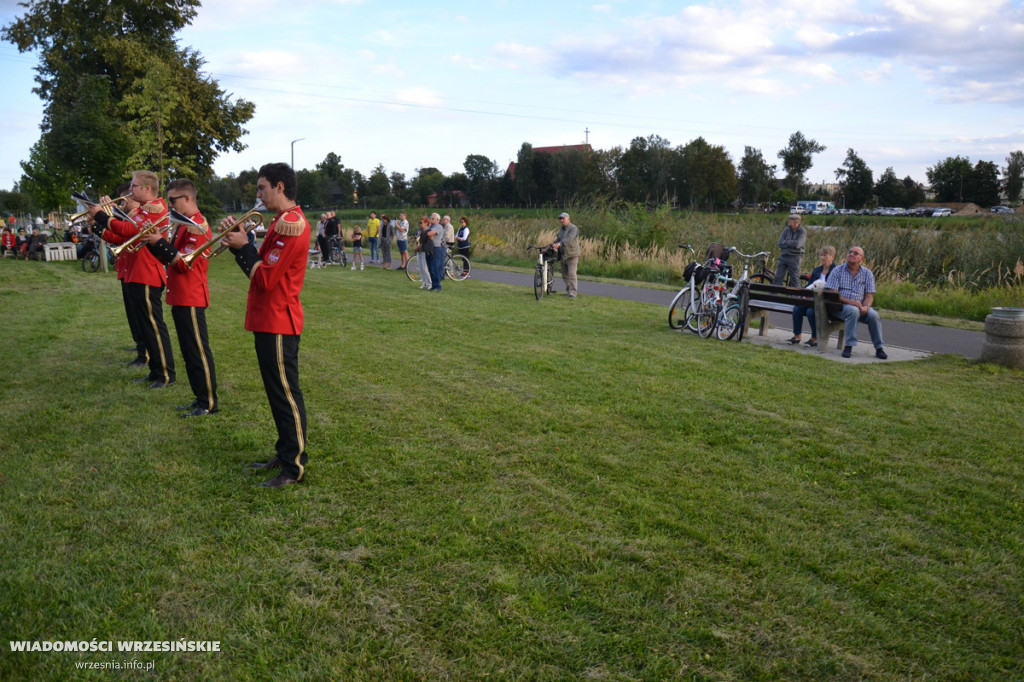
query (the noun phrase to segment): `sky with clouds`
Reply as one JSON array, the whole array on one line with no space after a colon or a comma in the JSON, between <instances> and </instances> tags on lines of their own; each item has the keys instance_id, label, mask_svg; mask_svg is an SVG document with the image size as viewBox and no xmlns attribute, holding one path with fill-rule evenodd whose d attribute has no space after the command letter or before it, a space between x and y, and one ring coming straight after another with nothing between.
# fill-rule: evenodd
<instances>
[{"instance_id":1,"label":"sky with clouds","mask_svg":"<svg viewBox=\"0 0 1024 682\"><path fill-rule=\"evenodd\" d=\"M376 165L411 176L418 167L434 166L446 173L461 171L466 155L483 154L505 168L523 142L544 146L589 142L596 148L626 147L633 138L656 134L679 146L699 137L725 147L737 164L750 145L782 169L777 154L796 130L826 146L807 175L812 182L830 181L852 147L878 176L888 167L924 183L926 167L955 154L1004 166L1008 153L1024 147L1024 0L775 0L555 2L499 0L474 6L372 0L210 1L178 38L206 58L206 71L225 91L256 103L244 151L220 156L214 168L221 176L293 157L297 168L312 168L333 150L346 166L368 175ZM36 57L1 43L0 70L5 113L0 122L0 189L9 189L21 176L20 162L37 139L43 103L31 93ZM0 0L0 23L7 24L22 11L14 1Z\"/></svg>"}]
</instances>

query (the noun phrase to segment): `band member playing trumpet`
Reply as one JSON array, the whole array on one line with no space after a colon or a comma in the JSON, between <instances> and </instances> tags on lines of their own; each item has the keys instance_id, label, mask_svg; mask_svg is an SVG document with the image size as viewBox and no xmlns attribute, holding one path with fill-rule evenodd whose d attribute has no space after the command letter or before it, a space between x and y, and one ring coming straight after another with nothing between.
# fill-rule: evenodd
<instances>
[{"instance_id":1,"label":"band member playing trumpet","mask_svg":"<svg viewBox=\"0 0 1024 682\"><path fill-rule=\"evenodd\" d=\"M168 331L162 316L161 294L166 283L166 270L148 249L141 249L127 262L124 280L127 284L129 304L140 322L140 329L148 355L149 375L137 381L149 382L150 389L164 388L175 383L176 379ZM123 242L134 238L146 228L168 222L167 208L158 193L158 179L155 173L147 171L136 171L129 186L132 198L140 204L131 221L118 220L107 215L99 204L88 207L90 216L104 232L105 239L110 232ZM109 200L104 196L101 203Z\"/></svg>"},{"instance_id":2,"label":"band member playing trumpet","mask_svg":"<svg viewBox=\"0 0 1024 682\"><path fill-rule=\"evenodd\" d=\"M199 210L196 201L197 192L194 183L187 179L176 179L166 186L167 201L170 208L189 218L199 226L177 224L169 241L156 230L143 237L149 249L167 268L166 303L170 306L190 385L195 397L192 404L179 408L185 411L181 417L195 417L204 416L218 411L216 376L213 357L209 344L205 311L209 304L208 261L200 256L191 267L182 260L182 256L192 253L210 238L211 230Z\"/></svg>"},{"instance_id":3,"label":"band member playing trumpet","mask_svg":"<svg viewBox=\"0 0 1024 682\"><path fill-rule=\"evenodd\" d=\"M132 338L135 345L136 357L128 366L133 367L148 366L148 356L144 337L141 330L142 322L139 318L137 312L131 304L128 286L125 276L129 266L136 253L125 250L117 257L114 264L115 273L121 285L123 302ZM101 239L116 246L127 240L99 226L94 223L91 229ZM129 216L133 216L140 206L129 194L125 201L123 209ZM126 182L117 188L116 195L121 196L128 195L129 182ZM106 215L110 216L109 205L103 209Z\"/></svg>"},{"instance_id":4,"label":"band member playing trumpet","mask_svg":"<svg viewBox=\"0 0 1024 682\"><path fill-rule=\"evenodd\" d=\"M296 173L286 163L270 163L259 169L256 195L267 208L276 214L259 249L249 243L247 235L241 229L228 232L224 239L242 270L250 280L244 329L254 332L256 355L277 431L276 455L267 462L255 462L249 467L265 470L281 469L279 475L259 485L275 489L303 481L307 461L306 442L307 423L303 395L299 387L298 366L299 345L304 319L300 296L306 270L311 229L301 209L295 201L297 185ZM224 228L234 224L230 216L221 223Z\"/></svg>"}]
</instances>

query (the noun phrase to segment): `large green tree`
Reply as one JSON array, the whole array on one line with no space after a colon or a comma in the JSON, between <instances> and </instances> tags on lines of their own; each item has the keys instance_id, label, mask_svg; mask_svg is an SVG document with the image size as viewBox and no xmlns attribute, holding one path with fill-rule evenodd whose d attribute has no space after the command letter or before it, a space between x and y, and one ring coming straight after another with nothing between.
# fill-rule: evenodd
<instances>
[{"instance_id":1,"label":"large green tree","mask_svg":"<svg viewBox=\"0 0 1024 682\"><path fill-rule=\"evenodd\" d=\"M806 138L801 131L797 131L791 135L787 146L778 152L778 156L782 161L783 167L786 172L786 184L794 190L799 196L804 185L804 177L806 173L813 165L813 155L825 151L826 147L815 140Z\"/></svg>"},{"instance_id":2,"label":"large green tree","mask_svg":"<svg viewBox=\"0 0 1024 682\"><path fill-rule=\"evenodd\" d=\"M52 207L70 204L70 192L110 188L121 181L123 168L128 158L129 150L123 130L118 121L109 115L109 96L106 76L85 76L80 79L81 96L68 107L54 113L51 118L49 127L31 149L29 159L21 164L24 172L22 183L25 190L36 198L39 205Z\"/></svg>"},{"instance_id":3,"label":"large green tree","mask_svg":"<svg viewBox=\"0 0 1024 682\"><path fill-rule=\"evenodd\" d=\"M973 168L965 188L965 200L975 203L983 207L989 207L999 204L1000 198L999 173L998 167L994 162L979 160Z\"/></svg>"},{"instance_id":4,"label":"large green tree","mask_svg":"<svg viewBox=\"0 0 1024 682\"><path fill-rule=\"evenodd\" d=\"M970 177L973 170L969 158L957 156L946 158L926 170L926 175L938 202L963 202L965 186L969 188Z\"/></svg>"},{"instance_id":5,"label":"large green tree","mask_svg":"<svg viewBox=\"0 0 1024 682\"><path fill-rule=\"evenodd\" d=\"M1010 153L1006 158L1006 165L1003 178L1003 187L1006 199L1010 204L1015 203L1019 200L1024 183L1024 151L1017 150Z\"/></svg>"},{"instance_id":6,"label":"large green tree","mask_svg":"<svg viewBox=\"0 0 1024 682\"><path fill-rule=\"evenodd\" d=\"M709 144L703 137L699 137L684 146L677 149L678 161L674 175L680 186L685 187L686 195L680 194L678 198L692 207L713 210L718 206L723 206L734 201L736 197L737 185L735 168L726 150L721 146Z\"/></svg>"},{"instance_id":7,"label":"large green tree","mask_svg":"<svg viewBox=\"0 0 1024 682\"><path fill-rule=\"evenodd\" d=\"M896 175L892 167L888 167L880 176L875 186L874 190L877 197L879 206L894 207L906 207L906 192L902 183Z\"/></svg>"},{"instance_id":8,"label":"large green tree","mask_svg":"<svg viewBox=\"0 0 1024 682\"><path fill-rule=\"evenodd\" d=\"M195 51L177 45L174 34L193 20L200 4L197 0L79 0L29 0L21 4L25 13L0 31L3 38L15 44L20 51L38 51L40 60L36 70L36 93L45 101L41 141L94 93L84 91L80 84L88 81L90 89L105 87L107 98L103 114L121 126L126 138L121 144L128 152L119 168L110 169L111 176L121 178L133 162L160 172L189 174L201 182L212 178L212 163L219 152L243 149L244 124L251 118L255 106L243 99L232 103L215 82L202 75L203 60ZM46 170L51 184L67 183L66 176L78 172L52 153L53 144L41 144L33 168ZM84 158L86 164L111 164L108 153Z\"/></svg>"},{"instance_id":9,"label":"large green tree","mask_svg":"<svg viewBox=\"0 0 1024 682\"><path fill-rule=\"evenodd\" d=\"M840 185L843 207L858 209L863 207L871 201L874 193L873 172L852 148L849 148L843 165L834 172Z\"/></svg>"},{"instance_id":10,"label":"large green tree","mask_svg":"<svg viewBox=\"0 0 1024 682\"><path fill-rule=\"evenodd\" d=\"M738 190L740 198L747 203L758 203L768 201L776 187L775 166L767 163L760 150L749 146L745 146L744 153L738 168Z\"/></svg>"}]
</instances>

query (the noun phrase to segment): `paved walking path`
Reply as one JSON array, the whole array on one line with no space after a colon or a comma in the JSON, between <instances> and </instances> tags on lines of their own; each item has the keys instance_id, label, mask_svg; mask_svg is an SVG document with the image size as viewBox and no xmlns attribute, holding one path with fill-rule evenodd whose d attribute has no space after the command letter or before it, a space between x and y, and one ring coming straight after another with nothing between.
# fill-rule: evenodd
<instances>
[{"instance_id":1,"label":"paved walking path","mask_svg":"<svg viewBox=\"0 0 1024 682\"><path fill-rule=\"evenodd\" d=\"M918 359L933 354L953 354L972 359L980 358L984 333L936 326L887 320L883 318L883 332L890 361ZM883 362L875 358L866 325L859 325L858 343L850 360L842 359L833 334L830 347L824 353L801 346L791 346L785 341L792 336L791 316L781 313L772 313L771 326L766 337L752 336L751 342L767 344L794 351L822 355L827 358L845 362ZM676 292L671 291L580 280L580 296L599 296L651 304L665 308L658 314L664 317L666 328L668 308ZM533 287L533 274L485 269L474 263L472 271L472 279L489 282ZM563 293L564 287L560 278L556 277L555 290ZM810 337L805 330L804 340Z\"/></svg>"}]
</instances>

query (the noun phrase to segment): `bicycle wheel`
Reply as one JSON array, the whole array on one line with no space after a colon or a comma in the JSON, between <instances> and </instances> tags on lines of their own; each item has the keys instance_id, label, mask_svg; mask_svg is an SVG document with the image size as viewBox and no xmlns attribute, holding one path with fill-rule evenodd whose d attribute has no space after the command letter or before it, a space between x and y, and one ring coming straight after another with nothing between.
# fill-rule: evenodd
<instances>
[{"instance_id":1,"label":"bicycle wheel","mask_svg":"<svg viewBox=\"0 0 1024 682\"><path fill-rule=\"evenodd\" d=\"M679 292L671 303L668 318L670 329L679 330L687 326L687 318L690 311L690 303L692 295L689 286Z\"/></svg>"},{"instance_id":2,"label":"bicycle wheel","mask_svg":"<svg viewBox=\"0 0 1024 682\"><path fill-rule=\"evenodd\" d=\"M738 336L739 341L742 337L741 307L736 303L729 305L719 318L716 328L716 333L719 340L730 340Z\"/></svg>"},{"instance_id":3,"label":"bicycle wheel","mask_svg":"<svg viewBox=\"0 0 1024 682\"><path fill-rule=\"evenodd\" d=\"M765 272L761 272L751 276L751 282L761 284L771 284L774 276L773 273Z\"/></svg>"},{"instance_id":4,"label":"bicycle wheel","mask_svg":"<svg viewBox=\"0 0 1024 682\"><path fill-rule=\"evenodd\" d=\"M544 280L544 273L542 269L545 266L538 265L535 271L534 278L534 286L535 296L538 301L541 300L546 292L546 286Z\"/></svg>"},{"instance_id":5,"label":"bicycle wheel","mask_svg":"<svg viewBox=\"0 0 1024 682\"><path fill-rule=\"evenodd\" d=\"M407 264L405 271L406 274L409 279L414 282L421 282L419 262L420 254L414 254L410 259Z\"/></svg>"},{"instance_id":6,"label":"bicycle wheel","mask_svg":"<svg viewBox=\"0 0 1024 682\"><path fill-rule=\"evenodd\" d=\"M462 255L453 255L446 260L446 273L447 277L455 281L460 281L468 278L470 271L470 264L468 259Z\"/></svg>"},{"instance_id":7,"label":"bicycle wheel","mask_svg":"<svg viewBox=\"0 0 1024 682\"><path fill-rule=\"evenodd\" d=\"M83 271L92 273L98 271L100 264L100 255L97 251L93 250L83 256L82 263L82 267Z\"/></svg>"}]
</instances>

